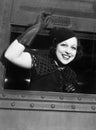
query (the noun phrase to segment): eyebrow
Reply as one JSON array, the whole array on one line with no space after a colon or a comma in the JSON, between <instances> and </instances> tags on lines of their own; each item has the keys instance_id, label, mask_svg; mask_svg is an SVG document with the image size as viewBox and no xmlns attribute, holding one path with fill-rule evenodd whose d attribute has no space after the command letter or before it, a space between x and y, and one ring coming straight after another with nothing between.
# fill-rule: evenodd
<instances>
[{"instance_id":1,"label":"eyebrow","mask_svg":"<svg viewBox=\"0 0 96 130\"><path fill-rule=\"evenodd\" d=\"M67 44L68 46L68 43L67 42L63 42L62 44L61 42L61 46L63 44ZM72 46L73 46L77 48L77 45L73 44Z\"/></svg>"}]
</instances>

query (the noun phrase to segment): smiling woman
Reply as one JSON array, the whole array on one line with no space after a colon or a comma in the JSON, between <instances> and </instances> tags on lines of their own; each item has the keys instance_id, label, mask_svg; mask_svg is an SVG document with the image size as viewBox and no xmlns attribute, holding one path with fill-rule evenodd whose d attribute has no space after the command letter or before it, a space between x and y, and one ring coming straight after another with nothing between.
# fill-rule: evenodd
<instances>
[{"instance_id":1,"label":"smiling woman","mask_svg":"<svg viewBox=\"0 0 96 130\"><path fill-rule=\"evenodd\" d=\"M78 81L76 74L69 66L69 65L72 61L76 59L76 58L79 53L78 53L80 50L80 46L78 46L78 42L77 37L76 37L74 32L68 29L64 28L53 28L50 31L51 46L49 50L45 52L38 50L32 50L30 47L30 46L33 42L34 39L37 35L40 30L42 30L42 28L46 27L46 24L48 24L48 16L47 15L43 16L43 20L40 14L39 18L35 24L30 27L27 31L18 38L12 42L12 43L8 48L5 53L5 58L6 58L10 61L16 65L21 67L24 68L30 69L31 73L30 81L29 90L41 91L45 91L64 92L78 92L80 91Z\"/></svg>"},{"instance_id":2,"label":"smiling woman","mask_svg":"<svg viewBox=\"0 0 96 130\"><path fill-rule=\"evenodd\" d=\"M77 41L76 37L73 37L69 39L62 42L57 45L56 52L57 57L60 61L61 63L66 64L70 63L75 57L76 56L77 48Z\"/></svg>"}]
</instances>

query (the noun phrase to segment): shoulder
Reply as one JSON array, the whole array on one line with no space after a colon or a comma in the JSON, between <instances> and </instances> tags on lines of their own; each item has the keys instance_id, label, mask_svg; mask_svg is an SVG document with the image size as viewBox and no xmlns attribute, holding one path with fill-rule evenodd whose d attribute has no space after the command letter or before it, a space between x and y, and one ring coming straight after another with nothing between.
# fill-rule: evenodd
<instances>
[{"instance_id":1,"label":"shoulder","mask_svg":"<svg viewBox=\"0 0 96 130\"><path fill-rule=\"evenodd\" d=\"M32 59L32 63L36 70L37 74L42 75L44 75L54 72L57 68L55 64L54 65L50 58L49 55L49 50L36 50L32 49L28 51L31 55Z\"/></svg>"},{"instance_id":2,"label":"shoulder","mask_svg":"<svg viewBox=\"0 0 96 130\"><path fill-rule=\"evenodd\" d=\"M44 50L32 49L28 49L28 47L25 51L29 53L30 53L32 60L33 64L32 62L33 66L35 65L36 66L34 67L39 66L39 67L46 64L47 66L49 64L50 60L49 55L48 57L49 52L48 54L49 51L48 50Z\"/></svg>"}]
</instances>

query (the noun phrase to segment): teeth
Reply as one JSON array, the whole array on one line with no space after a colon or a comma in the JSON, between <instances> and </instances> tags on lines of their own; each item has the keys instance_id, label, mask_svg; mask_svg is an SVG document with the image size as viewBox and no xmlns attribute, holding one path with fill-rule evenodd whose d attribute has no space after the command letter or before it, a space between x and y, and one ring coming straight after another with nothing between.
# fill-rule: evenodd
<instances>
[{"instance_id":1,"label":"teeth","mask_svg":"<svg viewBox=\"0 0 96 130\"><path fill-rule=\"evenodd\" d=\"M65 59L69 59L70 57L70 56L62 54L63 58Z\"/></svg>"}]
</instances>

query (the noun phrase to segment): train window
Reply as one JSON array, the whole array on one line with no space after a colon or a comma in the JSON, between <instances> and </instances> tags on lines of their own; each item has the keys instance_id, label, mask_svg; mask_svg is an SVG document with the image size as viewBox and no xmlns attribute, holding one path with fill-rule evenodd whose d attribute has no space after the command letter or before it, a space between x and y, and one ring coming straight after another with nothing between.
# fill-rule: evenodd
<instances>
[{"instance_id":1,"label":"train window","mask_svg":"<svg viewBox=\"0 0 96 130\"><path fill-rule=\"evenodd\" d=\"M96 93L96 86L95 88L96 82L96 59L95 61L96 57L96 39L94 38L93 37L94 34L90 34L86 35L87 33L84 34L80 32L76 32L79 37L79 39L83 49L83 57L79 60L72 64L71 65L72 68L76 73L78 77L78 83L80 87L80 93L92 94ZM6 59L5 68L6 66L6 71L5 78L4 89L19 90L28 90L28 89L30 85L30 70L21 68L14 65L8 61ZM50 39L48 35L43 35L43 33L37 36L38 38L33 42L36 43L32 45L32 49L40 49L47 50L49 47ZM11 36L10 39L10 43L17 37L20 35L24 28L25 27L16 27L12 26ZM46 43L46 44L43 43L47 42Z\"/></svg>"}]
</instances>

